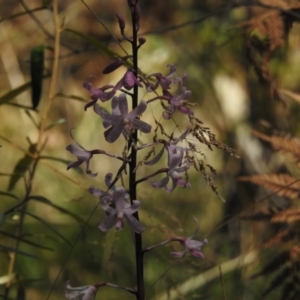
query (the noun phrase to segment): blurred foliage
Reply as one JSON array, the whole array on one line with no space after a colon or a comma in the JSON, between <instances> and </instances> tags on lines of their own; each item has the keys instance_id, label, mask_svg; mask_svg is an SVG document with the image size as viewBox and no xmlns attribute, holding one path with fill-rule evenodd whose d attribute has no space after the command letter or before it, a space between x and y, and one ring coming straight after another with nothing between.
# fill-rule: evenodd
<instances>
[{"instance_id":1,"label":"blurred foliage","mask_svg":"<svg viewBox=\"0 0 300 300\"><path fill-rule=\"evenodd\" d=\"M142 203L141 218L147 229L143 235L145 247L158 243L174 235L191 236L195 226L193 215L200 220L199 240L207 236L210 243L203 248L206 260L198 260L191 256L176 261L169 253L181 246L171 244L145 254L145 274L148 299L258 299L266 287L266 277L251 278L276 251L261 251L267 229L261 224L250 225L239 219L240 213L256 211L255 203L264 198L260 205L283 205L286 199L244 182L238 182L237 177L294 168L286 159L273 153L270 146L251 134L251 128L271 136L274 132L298 137L300 128L299 119L299 33L300 27L294 14L293 26L285 34L283 42L269 53L257 51L266 45L268 33L257 30L257 16L273 10L236 1L236 6L224 1L175 0L171 1L145 0L141 2L141 35L147 39L140 52L140 67L143 73L159 72L167 74L166 64L176 64L178 74L188 73L186 85L191 91L198 117L216 134L217 138L236 150L240 158L235 158L216 150L212 152L204 146L201 150L219 175L213 176L224 203L213 193L203 177L191 172L192 190L178 189L171 195L159 190L152 190L146 181L138 186L138 198ZM102 71L115 53L121 53L120 48L81 1L59 1L59 17L63 22L57 84L43 135L48 138L39 158L35 146L39 138L39 125L47 105L54 53L54 33L51 1L13 1L0 2L0 120L1 155L0 210L0 295L3 299L8 290L10 299L31 299L64 299L65 282L69 279L74 286L106 281L125 286L134 287L134 257L133 236L126 227L122 232L109 231L105 235L96 228L104 216L95 199L86 190L92 184L101 188L103 176L121 165L116 160L97 157L92 161L91 169L100 172L93 180L78 170L66 171L66 165L72 158L64 148L71 142L69 134L72 127L77 140L88 149L100 148L117 152L121 144L110 146L102 145L103 133L101 120L89 111L84 112L83 107L89 96L81 85L91 76L95 76L93 84L97 87L114 82L122 75L116 72L103 78ZM119 13L128 19L127 1L116 0L86 1L90 8L106 25L114 36L120 37L115 15ZM40 96L29 93L32 80L30 69L31 55L37 49L43 49L43 69L39 55L37 72L44 74ZM103 287L96 299L134 299L128 292ZM276 1L287 5L282 8L297 14L298 1ZM279 300L281 292L274 291L265 298ZM263 1L264 4L272 5L272 1ZM36 170L32 179L32 165Z\"/></svg>"}]
</instances>

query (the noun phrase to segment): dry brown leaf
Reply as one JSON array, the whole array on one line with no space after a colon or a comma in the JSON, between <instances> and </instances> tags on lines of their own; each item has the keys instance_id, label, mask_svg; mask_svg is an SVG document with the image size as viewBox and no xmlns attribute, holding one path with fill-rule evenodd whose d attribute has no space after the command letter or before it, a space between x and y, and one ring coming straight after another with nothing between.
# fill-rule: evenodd
<instances>
[{"instance_id":1,"label":"dry brown leaf","mask_svg":"<svg viewBox=\"0 0 300 300\"><path fill-rule=\"evenodd\" d=\"M279 212L274 215L271 220L272 223L291 223L300 220L300 209L298 208L292 208L290 209L289 209L282 211Z\"/></svg>"},{"instance_id":2,"label":"dry brown leaf","mask_svg":"<svg viewBox=\"0 0 300 300\"><path fill-rule=\"evenodd\" d=\"M297 245L293 247L290 252L291 259L295 260L299 260L300 258L300 246Z\"/></svg>"},{"instance_id":3,"label":"dry brown leaf","mask_svg":"<svg viewBox=\"0 0 300 300\"><path fill-rule=\"evenodd\" d=\"M253 130L252 131L253 135L254 135L261 139L270 143L274 149L275 150L279 151L292 153L297 159L300 159L300 138L276 136L278 135L268 136L263 134L257 131Z\"/></svg>"},{"instance_id":4,"label":"dry brown leaf","mask_svg":"<svg viewBox=\"0 0 300 300\"><path fill-rule=\"evenodd\" d=\"M283 89L279 89L281 90L278 90L279 95L284 96L286 96L295 101L298 103L300 103L300 94L287 90Z\"/></svg>"},{"instance_id":5,"label":"dry brown leaf","mask_svg":"<svg viewBox=\"0 0 300 300\"><path fill-rule=\"evenodd\" d=\"M280 231L274 236L270 238L265 242L264 242L263 246L266 248L268 248L275 245L279 244L285 237L289 235L290 231L289 229L285 229L285 230Z\"/></svg>"},{"instance_id":6,"label":"dry brown leaf","mask_svg":"<svg viewBox=\"0 0 300 300\"><path fill-rule=\"evenodd\" d=\"M270 8L266 9L261 13L257 15L248 21L250 34L256 32L260 38L262 43L264 39L267 40L269 45L267 50L268 56L278 48L284 46L286 42L287 34L287 28L285 23L285 19L282 13L279 9L287 10L289 8L286 1L280 0L262 0L261 4L273 7L275 7L274 9Z\"/></svg>"},{"instance_id":7,"label":"dry brown leaf","mask_svg":"<svg viewBox=\"0 0 300 300\"><path fill-rule=\"evenodd\" d=\"M282 196L288 197L293 200L299 196L300 188L300 179L297 179L287 174L282 174L268 173L270 174L255 175L247 177L239 177L238 180L241 181L251 182L255 184L259 185L271 191L276 193L277 195Z\"/></svg>"}]
</instances>

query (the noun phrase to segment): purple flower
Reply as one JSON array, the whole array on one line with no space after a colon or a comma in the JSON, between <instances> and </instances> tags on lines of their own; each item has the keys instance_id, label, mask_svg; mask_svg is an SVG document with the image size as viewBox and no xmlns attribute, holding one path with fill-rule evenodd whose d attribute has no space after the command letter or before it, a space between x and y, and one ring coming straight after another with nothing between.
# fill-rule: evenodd
<instances>
[{"instance_id":1,"label":"purple flower","mask_svg":"<svg viewBox=\"0 0 300 300\"><path fill-rule=\"evenodd\" d=\"M144 87L142 85L137 79L134 74L132 70L128 69L124 75L119 82L115 85L114 90L115 91L120 90L123 86L126 90L130 90L136 85L140 87Z\"/></svg>"},{"instance_id":2,"label":"purple flower","mask_svg":"<svg viewBox=\"0 0 300 300\"><path fill-rule=\"evenodd\" d=\"M112 85L106 85L101 88L94 88L90 82L87 82L83 84L83 87L91 93L91 97L92 101L91 101L85 105L84 109L87 110L87 108L88 108L96 104L97 100L99 99L103 102L105 102L109 100L115 95L116 91L116 90L113 89L107 93L106 90L113 88L115 87Z\"/></svg>"},{"instance_id":3,"label":"purple flower","mask_svg":"<svg viewBox=\"0 0 300 300\"><path fill-rule=\"evenodd\" d=\"M77 146L71 145L71 144L66 147L66 151L67 150L77 157L77 161L68 164L67 169L68 170L72 168L75 168L79 166L83 163L85 162L86 164L86 174L87 174L93 177L97 176L98 173L92 173L92 172L89 168L89 164L94 154L101 154L104 152L101 150L97 149L89 151L87 150L83 147L76 141L72 135L70 131L70 135L72 139L73 139Z\"/></svg>"},{"instance_id":4,"label":"purple flower","mask_svg":"<svg viewBox=\"0 0 300 300\"><path fill-rule=\"evenodd\" d=\"M191 94L191 92L181 85L183 85L183 81L187 76L172 78L176 71L176 67L171 64L167 66L170 67L170 72L168 76L164 76L160 73L154 73L149 75L148 77L156 77L156 83L154 84L148 83L147 90L150 91L155 91L158 87L160 85L162 89L163 97L162 99L168 101L169 105L167 106L163 105L166 110L163 114L164 119L170 119L174 113L176 109L185 114L192 115L194 114L192 110L186 106L187 100L186 100ZM169 91L171 83L179 83L182 89L182 93L177 96L173 96Z\"/></svg>"},{"instance_id":5,"label":"purple flower","mask_svg":"<svg viewBox=\"0 0 300 300\"><path fill-rule=\"evenodd\" d=\"M107 216L102 223L98 227L101 231L105 232L113 227L115 227L118 231L124 227L123 221L124 217L131 229L137 233L141 233L145 229L143 225L131 214L135 213L140 207L140 202L137 200L133 200L131 206L126 199L128 195L123 187L116 187L112 194L112 200L111 204L101 204L102 208L104 209L107 214Z\"/></svg>"},{"instance_id":6,"label":"purple flower","mask_svg":"<svg viewBox=\"0 0 300 300\"><path fill-rule=\"evenodd\" d=\"M190 132L190 130L189 128L177 138L172 138L174 139L170 142L164 141L165 140L160 140L160 142L164 143L164 146L154 158L149 161L145 162L145 165L153 165L157 163L161 158L165 149L169 152L170 151L175 152L178 150L179 155L180 153L181 161L178 163L181 164L183 156L183 152L189 150L189 148L185 148L175 145L179 142L181 142L186 139L186 138ZM169 160L170 158L170 153L169 155Z\"/></svg>"},{"instance_id":7,"label":"purple flower","mask_svg":"<svg viewBox=\"0 0 300 300\"><path fill-rule=\"evenodd\" d=\"M185 249L181 252L171 252L171 254L175 257L180 258L184 256L185 256L186 252L189 250L194 257L199 257L203 259L204 259L204 256L202 252L201 251L201 247L209 242L207 241L209 240L205 239L201 242L201 241L194 240L192 239L198 232L199 228L199 224L198 220L194 217L194 218L197 223L197 227L193 235L187 238L176 238L176 240L180 242L184 248Z\"/></svg>"},{"instance_id":8,"label":"purple flower","mask_svg":"<svg viewBox=\"0 0 300 300\"><path fill-rule=\"evenodd\" d=\"M179 167L173 168L168 171L167 176L160 180L155 182L152 182L151 185L155 188L162 188L164 187L166 191L170 193L173 192L177 185L187 188L191 188L191 186L189 182L185 181L179 173L186 172L189 168L189 164L187 163L186 165ZM172 186L171 187L167 186L171 177L172 182Z\"/></svg>"},{"instance_id":9,"label":"purple flower","mask_svg":"<svg viewBox=\"0 0 300 300\"><path fill-rule=\"evenodd\" d=\"M185 89L187 88L183 87L182 90L182 94L181 94L177 96L173 96L169 101L169 106L168 106L163 114L164 119L170 119L171 117L174 113L176 109L185 114L191 115L195 114L194 113L190 108L186 106L187 101L186 99L191 95L191 91Z\"/></svg>"},{"instance_id":10,"label":"purple flower","mask_svg":"<svg viewBox=\"0 0 300 300\"><path fill-rule=\"evenodd\" d=\"M151 181L151 185L155 188L162 188L164 187L167 191L171 193L175 189L177 185L187 188L191 187L190 183L185 181L179 173L185 172L189 169L190 165L189 161L185 161L185 165L181 165L182 163L184 152L188 150L188 149L172 144L167 145L168 155L168 169L167 176L158 181L152 182ZM172 187L167 187L170 177L172 181ZM161 151L158 156L162 155Z\"/></svg>"},{"instance_id":11,"label":"purple flower","mask_svg":"<svg viewBox=\"0 0 300 300\"><path fill-rule=\"evenodd\" d=\"M70 299L87 300L94 300L98 289L97 287L92 285L79 287L72 287L68 281L66 287L68 290L65 294L66 298Z\"/></svg>"},{"instance_id":12,"label":"purple flower","mask_svg":"<svg viewBox=\"0 0 300 300\"><path fill-rule=\"evenodd\" d=\"M99 198L100 200L100 204L103 205L110 205L113 200L113 194L116 187L113 184L112 186L113 178L113 174L111 173L109 173L105 175L105 183L108 189L110 189L111 190L107 191L106 192L100 189L93 187L95 186L90 186L89 191L91 194Z\"/></svg>"},{"instance_id":13,"label":"purple flower","mask_svg":"<svg viewBox=\"0 0 300 300\"><path fill-rule=\"evenodd\" d=\"M164 96L171 95L168 91L169 88L170 90L170 85L174 82L179 80L179 78L173 79L172 78L176 71L176 69L175 65L171 64L169 64L166 66L170 68L170 71L168 75L166 76L164 76L160 73L154 73L147 76L147 78L155 77L156 78L156 82L157 83L153 84L149 82L147 85L147 88L148 92L152 92L156 90L158 87L160 85L163 91L163 94Z\"/></svg>"},{"instance_id":14,"label":"purple flower","mask_svg":"<svg viewBox=\"0 0 300 300\"><path fill-rule=\"evenodd\" d=\"M129 136L132 129L136 129L148 134L151 130L151 126L137 118L145 111L147 107L147 103L145 101L141 101L141 103L128 114L128 105L125 93L118 97L114 97L112 101L112 114L107 113L107 112L96 105L94 106L94 110L97 114L101 116L103 120L103 127L108 128L104 133L106 141L112 143L118 139L122 132L126 138Z\"/></svg>"}]
</instances>

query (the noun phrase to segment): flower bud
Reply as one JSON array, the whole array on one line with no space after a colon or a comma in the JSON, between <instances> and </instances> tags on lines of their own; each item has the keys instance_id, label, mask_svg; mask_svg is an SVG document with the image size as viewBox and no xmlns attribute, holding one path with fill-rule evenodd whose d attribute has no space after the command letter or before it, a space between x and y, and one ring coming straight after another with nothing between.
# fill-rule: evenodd
<instances>
[{"instance_id":1,"label":"flower bud","mask_svg":"<svg viewBox=\"0 0 300 300\"><path fill-rule=\"evenodd\" d=\"M104 74L108 74L114 71L120 67L122 64L123 66L123 60L117 59L115 60L106 66L102 73Z\"/></svg>"},{"instance_id":2,"label":"flower bud","mask_svg":"<svg viewBox=\"0 0 300 300\"><path fill-rule=\"evenodd\" d=\"M146 38L142 37L140 37L139 39L138 37L138 42L139 42L138 46L140 47L142 45L146 42Z\"/></svg>"},{"instance_id":3,"label":"flower bud","mask_svg":"<svg viewBox=\"0 0 300 300\"><path fill-rule=\"evenodd\" d=\"M125 25L125 21L124 19L121 15L117 14L116 14L118 21L120 29L122 34L124 33Z\"/></svg>"},{"instance_id":4,"label":"flower bud","mask_svg":"<svg viewBox=\"0 0 300 300\"><path fill-rule=\"evenodd\" d=\"M136 6L137 2L137 0L127 0L128 4L130 8L134 8Z\"/></svg>"}]
</instances>

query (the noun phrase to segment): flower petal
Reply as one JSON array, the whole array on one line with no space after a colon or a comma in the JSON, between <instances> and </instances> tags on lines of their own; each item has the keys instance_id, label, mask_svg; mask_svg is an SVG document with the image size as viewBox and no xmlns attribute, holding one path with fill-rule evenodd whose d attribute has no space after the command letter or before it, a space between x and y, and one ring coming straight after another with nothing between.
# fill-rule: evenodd
<instances>
[{"instance_id":1,"label":"flower petal","mask_svg":"<svg viewBox=\"0 0 300 300\"><path fill-rule=\"evenodd\" d=\"M194 115L194 113L191 109L186 106L182 105L182 106L177 107L179 111L185 114L192 115Z\"/></svg>"},{"instance_id":2,"label":"flower petal","mask_svg":"<svg viewBox=\"0 0 300 300\"><path fill-rule=\"evenodd\" d=\"M119 231L122 229L123 229L124 225L122 221L123 220L118 219L116 224L115 225L116 230Z\"/></svg>"},{"instance_id":3,"label":"flower petal","mask_svg":"<svg viewBox=\"0 0 300 300\"><path fill-rule=\"evenodd\" d=\"M77 161L69 163L67 166L67 170L72 169L70 168L75 168L81 165L84 161L82 160L77 160Z\"/></svg>"},{"instance_id":4,"label":"flower petal","mask_svg":"<svg viewBox=\"0 0 300 300\"><path fill-rule=\"evenodd\" d=\"M150 125L147 123L143 121L138 119L134 119L132 123L133 123L134 127L135 128L139 130L144 133L150 133L151 131L151 125Z\"/></svg>"},{"instance_id":5,"label":"flower petal","mask_svg":"<svg viewBox=\"0 0 300 300\"><path fill-rule=\"evenodd\" d=\"M152 182L151 181L151 186L155 188L162 188L164 187L168 184L169 180L169 176L167 176L158 181Z\"/></svg>"},{"instance_id":6,"label":"flower petal","mask_svg":"<svg viewBox=\"0 0 300 300\"><path fill-rule=\"evenodd\" d=\"M124 213L127 214L131 214L131 215L137 211L138 211L138 210L140 207L140 202L138 200L134 200L133 199L132 204L130 207L126 208L124 208Z\"/></svg>"},{"instance_id":7,"label":"flower petal","mask_svg":"<svg viewBox=\"0 0 300 300\"><path fill-rule=\"evenodd\" d=\"M131 120L132 120L138 116L140 116L147 108L147 102L143 100L142 100L137 107L132 110L128 115L127 118Z\"/></svg>"},{"instance_id":8,"label":"flower petal","mask_svg":"<svg viewBox=\"0 0 300 300\"><path fill-rule=\"evenodd\" d=\"M112 143L116 141L118 139L122 132L124 127L124 125L122 121L118 120L118 121L115 125L108 129L104 132L105 140L110 143Z\"/></svg>"},{"instance_id":9,"label":"flower petal","mask_svg":"<svg viewBox=\"0 0 300 300\"><path fill-rule=\"evenodd\" d=\"M182 251L175 252L171 252L170 254L177 258L181 258L185 256L186 252L186 248L185 250L181 252Z\"/></svg>"},{"instance_id":10,"label":"flower petal","mask_svg":"<svg viewBox=\"0 0 300 300\"><path fill-rule=\"evenodd\" d=\"M97 197L101 197L107 194L107 193L103 191L100 189L93 187L95 186L90 186L88 190L90 194L91 194Z\"/></svg>"},{"instance_id":11,"label":"flower petal","mask_svg":"<svg viewBox=\"0 0 300 300\"><path fill-rule=\"evenodd\" d=\"M182 101L186 100L191 94L191 91L189 90L185 90L187 89L183 88L183 93L177 96L173 97L170 101L170 103L175 105L176 106L182 104Z\"/></svg>"},{"instance_id":12,"label":"flower petal","mask_svg":"<svg viewBox=\"0 0 300 300\"><path fill-rule=\"evenodd\" d=\"M182 148L172 144L167 147L168 153L168 167L171 169L173 169L177 167L181 164L183 157L184 152Z\"/></svg>"},{"instance_id":13,"label":"flower petal","mask_svg":"<svg viewBox=\"0 0 300 300\"><path fill-rule=\"evenodd\" d=\"M121 93L118 99L118 104L120 112L120 114L124 117L128 115L128 104L126 96L123 92L122 95Z\"/></svg>"},{"instance_id":14,"label":"flower petal","mask_svg":"<svg viewBox=\"0 0 300 300\"><path fill-rule=\"evenodd\" d=\"M96 286L91 286L93 285L88 286L76 287L71 287L69 283L68 282L66 288L70 290L71 291L66 291L65 296L70 299L78 299L78 296L83 295L82 299L80 296L80 299L85 300L91 300L95 299L95 296L98 290Z\"/></svg>"},{"instance_id":15,"label":"flower petal","mask_svg":"<svg viewBox=\"0 0 300 300\"><path fill-rule=\"evenodd\" d=\"M113 115L121 115L121 112L119 106L119 102L118 97L113 97L112 101L111 102L111 106Z\"/></svg>"},{"instance_id":16,"label":"flower petal","mask_svg":"<svg viewBox=\"0 0 300 300\"><path fill-rule=\"evenodd\" d=\"M104 219L104 220L98 227L101 231L105 232L110 229L114 227L117 224L118 220L116 214L112 214L108 216Z\"/></svg>"},{"instance_id":17,"label":"flower petal","mask_svg":"<svg viewBox=\"0 0 300 300\"><path fill-rule=\"evenodd\" d=\"M79 158L83 160L87 160L91 155L89 151L79 149L79 148L71 144L67 146L66 149L68 151Z\"/></svg>"},{"instance_id":18,"label":"flower petal","mask_svg":"<svg viewBox=\"0 0 300 300\"><path fill-rule=\"evenodd\" d=\"M94 108L95 113L101 116L103 120L103 123L105 123L104 127L106 128L111 125L113 125L117 122L123 119L121 118L123 117L119 116L110 114L105 111L105 110L101 108L97 105L95 105Z\"/></svg>"},{"instance_id":19,"label":"flower petal","mask_svg":"<svg viewBox=\"0 0 300 300\"><path fill-rule=\"evenodd\" d=\"M130 214L126 214L125 212L124 217L126 220L131 229L137 233L142 233L145 229L145 228L135 217Z\"/></svg>"},{"instance_id":20,"label":"flower petal","mask_svg":"<svg viewBox=\"0 0 300 300\"><path fill-rule=\"evenodd\" d=\"M162 147L162 148L156 156L151 160L144 163L146 165L153 165L157 163L161 158L164 152L165 147Z\"/></svg>"},{"instance_id":21,"label":"flower petal","mask_svg":"<svg viewBox=\"0 0 300 300\"><path fill-rule=\"evenodd\" d=\"M167 192L172 193L176 187L177 185L177 180L173 178L172 179L172 187L170 187L166 186L165 189Z\"/></svg>"},{"instance_id":22,"label":"flower petal","mask_svg":"<svg viewBox=\"0 0 300 300\"><path fill-rule=\"evenodd\" d=\"M113 181L113 174L111 173L107 173L105 176L105 183L108 189L109 188L113 190L115 189L115 188L114 184L113 186L111 186Z\"/></svg>"}]
</instances>

